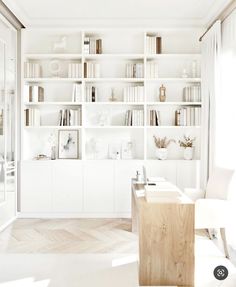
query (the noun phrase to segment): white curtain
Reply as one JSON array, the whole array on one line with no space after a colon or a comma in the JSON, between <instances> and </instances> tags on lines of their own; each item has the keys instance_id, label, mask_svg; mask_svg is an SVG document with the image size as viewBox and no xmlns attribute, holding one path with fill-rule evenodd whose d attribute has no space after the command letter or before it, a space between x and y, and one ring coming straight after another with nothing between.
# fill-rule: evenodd
<instances>
[{"instance_id":1,"label":"white curtain","mask_svg":"<svg viewBox=\"0 0 236 287\"><path fill-rule=\"evenodd\" d=\"M214 165L215 147L215 127L216 105L216 99L220 90L220 73L219 75L220 67L221 37L221 22L217 21L202 39L202 65L201 69L202 79L202 119L203 127L201 133L201 183L201 187L204 191L208 180L208 178Z\"/></svg>"},{"instance_id":2,"label":"white curtain","mask_svg":"<svg viewBox=\"0 0 236 287\"><path fill-rule=\"evenodd\" d=\"M236 10L222 23L222 44L221 67L221 92L216 99L216 110L217 114L216 121L216 138L215 161L216 165L236 170ZM232 210L231 219L227 230L229 242L236 250L236 229L235 225L236 211L236 173L231 184L231 190L230 199L233 206Z\"/></svg>"}]
</instances>

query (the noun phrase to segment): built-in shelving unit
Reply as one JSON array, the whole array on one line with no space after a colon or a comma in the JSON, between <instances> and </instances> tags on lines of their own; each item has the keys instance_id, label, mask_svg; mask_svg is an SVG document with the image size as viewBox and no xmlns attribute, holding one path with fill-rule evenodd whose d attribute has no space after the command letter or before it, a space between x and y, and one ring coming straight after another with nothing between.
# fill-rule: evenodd
<instances>
[{"instance_id":1,"label":"built-in shelving unit","mask_svg":"<svg viewBox=\"0 0 236 287\"><path fill-rule=\"evenodd\" d=\"M22 87L37 86L42 87L44 91L44 97L42 101L29 100L24 88L22 92L22 149L21 154L23 160L30 160L42 153L50 157L50 142L53 136L57 150L58 130L79 130L79 160L93 159L98 160L112 159L109 154L109 150L114 146L122 146L125 142L132 144L132 159L151 160L155 159L155 150L153 135L163 137L174 138L176 142L186 134L196 137L194 159L200 159L200 111L202 104L199 91L198 98L191 101L184 101L183 91L185 87L198 87L200 92L201 77L200 66L201 59L200 48L197 40L199 32L185 29L175 30L167 30L145 31L137 29L131 29L119 31L107 30L80 30L70 29L61 31L50 29L34 30L26 29L23 33L22 41L23 45L22 64ZM59 125L59 116L62 110L74 111L80 109L81 124L67 125ZM176 110L187 110L199 120L195 124L188 122L176 125ZM150 53L148 38L157 36L161 37L162 45L162 50L157 53ZM182 160L184 154L177 143L169 148L169 160ZM37 125L26 123L25 110L37 110ZM158 126L150 126L150 110L158 111L160 118ZM166 88L166 101L161 102L159 98L159 90L162 85ZM89 88L96 90L93 100L88 102L87 92ZM87 44L88 37L91 47L99 53L90 55ZM73 96L75 85L80 89L78 97L74 100ZM133 92L135 87L142 87L142 94L138 96ZM133 89L130 94L125 96L125 91L129 91L129 88ZM104 148L107 152L101 151L101 155L95 154ZM133 126L129 120L129 116L133 118ZM130 76L130 68L134 75Z\"/></svg>"}]
</instances>

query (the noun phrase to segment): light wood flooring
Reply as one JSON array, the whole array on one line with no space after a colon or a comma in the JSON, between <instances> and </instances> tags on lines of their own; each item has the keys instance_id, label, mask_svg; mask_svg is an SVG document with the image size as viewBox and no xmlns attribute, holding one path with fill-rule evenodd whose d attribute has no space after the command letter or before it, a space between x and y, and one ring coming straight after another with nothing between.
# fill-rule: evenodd
<instances>
[{"instance_id":1,"label":"light wood flooring","mask_svg":"<svg viewBox=\"0 0 236 287\"><path fill-rule=\"evenodd\" d=\"M137 235L131 233L131 220L127 219L18 219L2 232L0 234L0 253L138 253L138 244Z\"/></svg>"}]
</instances>

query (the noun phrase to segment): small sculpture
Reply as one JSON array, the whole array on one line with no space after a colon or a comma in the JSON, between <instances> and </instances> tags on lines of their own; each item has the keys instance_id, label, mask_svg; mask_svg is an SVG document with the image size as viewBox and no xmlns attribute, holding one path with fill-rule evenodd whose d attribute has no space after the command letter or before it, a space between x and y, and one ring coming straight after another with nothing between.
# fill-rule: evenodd
<instances>
[{"instance_id":1,"label":"small sculpture","mask_svg":"<svg viewBox=\"0 0 236 287\"><path fill-rule=\"evenodd\" d=\"M53 43L53 51L56 52L61 51L59 52L64 52L66 48L66 43L67 45L66 40L67 40L66 36L61 37L61 40L58 42Z\"/></svg>"},{"instance_id":2,"label":"small sculpture","mask_svg":"<svg viewBox=\"0 0 236 287\"><path fill-rule=\"evenodd\" d=\"M188 78L188 74L186 68L184 68L182 72L182 78Z\"/></svg>"},{"instance_id":3,"label":"small sculpture","mask_svg":"<svg viewBox=\"0 0 236 287\"><path fill-rule=\"evenodd\" d=\"M113 87L111 90L111 98L110 96L109 101L113 101L111 102L117 101L117 97L116 99L114 89Z\"/></svg>"},{"instance_id":4,"label":"small sculpture","mask_svg":"<svg viewBox=\"0 0 236 287\"><path fill-rule=\"evenodd\" d=\"M159 89L159 96L160 102L165 102L166 100L166 89L163 84L162 84L160 88Z\"/></svg>"}]
</instances>

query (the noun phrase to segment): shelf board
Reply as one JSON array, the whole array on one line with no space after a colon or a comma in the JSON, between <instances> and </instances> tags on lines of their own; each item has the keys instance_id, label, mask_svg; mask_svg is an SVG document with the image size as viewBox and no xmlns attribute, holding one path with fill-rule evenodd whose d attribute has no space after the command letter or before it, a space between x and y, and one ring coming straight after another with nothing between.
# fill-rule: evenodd
<instances>
[{"instance_id":1,"label":"shelf board","mask_svg":"<svg viewBox=\"0 0 236 287\"><path fill-rule=\"evenodd\" d=\"M117 53L119 54L85 54L83 55L85 59L97 59L95 60L104 59L113 59L111 58L120 59L144 59L145 55L143 54L121 54Z\"/></svg>"},{"instance_id":2,"label":"shelf board","mask_svg":"<svg viewBox=\"0 0 236 287\"><path fill-rule=\"evenodd\" d=\"M51 106L53 105L56 106L64 105L73 106L78 106L82 105L82 102L28 102L24 103L24 105L29 106L49 106L47 105Z\"/></svg>"},{"instance_id":3,"label":"shelf board","mask_svg":"<svg viewBox=\"0 0 236 287\"><path fill-rule=\"evenodd\" d=\"M27 82L81 82L82 80L82 78L24 78L24 81Z\"/></svg>"},{"instance_id":4,"label":"shelf board","mask_svg":"<svg viewBox=\"0 0 236 287\"><path fill-rule=\"evenodd\" d=\"M202 104L201 102L183 102L179 101L181 102L147 102L147 105L160 105L167 106L165 105L169 106L167 105L180 106L190 106L188 105L194 106L198 106Z\"/></svg>"},{"instance_id":5,"label":"shelf board","mask_svg":"<svg viewBox=\"0 0 236 287\"><path fill-rule=\"evenodd\" d=\"M98 105L123 105L127 106L132 105L143 105L146 103L142 102L120 102L116 101L118 102L86 102L83 104L91 106L95 105L93 106Z\"/></svg>"},{"instance_id":6,"label":"shelf board","mask_svg":"<svg viewBox=\"0 0 236 287\"><path fill-rule=\"evenodd\" d=\"M146 54L146 58L149 59L165 59L182 58L200 58L201 56L201 54L199 53L189 53L183 54L179 53L181 54L175 53L177 54L173 53L171 54L165 53L167 54Z\"/></svg>"},{"instance_id":7,"label":"shelf board","mask_svg":"<svg viewBox=\"0 0 236 287\"><path fill-rule=\"evenodd\" d=\"M182 83L189 82L195 82L199 83L201 82L201 78L147 78L146 81L149 82L184 82Z\"/></svg>"},{"instance_id":8,"label":"shelf board","mask_svg":"<svg viewBox=\"0 0 236 287\"><path fill-rule=\"evenodd\" d=\"M149 129L198 129L202 126L145 126Z\"/></svg>"},{"instance_id":9,"label":"shelf board","mask_svg":"<svg viewBox=\"0 0 236 287\"><path fill-rule=\"evenodd\" d=\"M145 127L143 126L85 126L85 129L142 129Z\"/></svg>"},{"instance_id":10,"label":"shelf board","mask_svg":"<svg viewBox=\"0 0 236 287\"><path fill-rule=\"evenodd\" d=\"M84 81L87 82L144 82L144 78L84 78Z\"/></svg>"},{"instance_id":11,"label":"shelf board","mask_svg":"<svg viewBox=\"0 0 236 287\"><path fill-rule=\"evenodd\" d=\"M23 128L28 129L54 129L61 130L59 129L66 130L75 130L80 129L83 127L81 126L26 126Z\"/></svg>"},{"instance_id":12,"label":"shelf board","mask_svg":"<svg viewBox=\"0 0 236 287\"><path fill-rule=\"evenodd\" d=\"M41 53L33 54L29 53L24 56L28 59L46 59L75 59L80 59L82 58L82 54L70 54L64 53L47 53L48 54Z\"/></svg>"}]
</instances>

